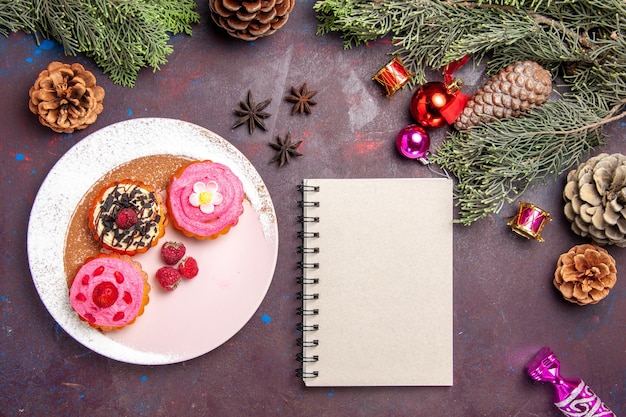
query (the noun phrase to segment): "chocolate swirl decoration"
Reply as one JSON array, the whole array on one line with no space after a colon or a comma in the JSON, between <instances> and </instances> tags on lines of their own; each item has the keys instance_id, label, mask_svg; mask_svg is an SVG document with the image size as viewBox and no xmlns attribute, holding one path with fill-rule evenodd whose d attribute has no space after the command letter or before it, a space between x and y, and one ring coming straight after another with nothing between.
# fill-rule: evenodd
<instances>
[{"instance_id":1,"label":"chocolate swirl decoration","mask_svg":"<svg viewBox=\"0 0 626 417\"><path fill-rule=\"evenodd\" d=\"M119 253L133 254L143 252L155 245L157 241L164 233L165 209L161 196L154 192L151 187L139 182L121 181L115 183L104 189L94 201L90 214L90 226L96 239L106 248ZM119 227L118 216L122 210L131 208L137 216L136 222L126 227Z\"/></svg>"}]
</instances>

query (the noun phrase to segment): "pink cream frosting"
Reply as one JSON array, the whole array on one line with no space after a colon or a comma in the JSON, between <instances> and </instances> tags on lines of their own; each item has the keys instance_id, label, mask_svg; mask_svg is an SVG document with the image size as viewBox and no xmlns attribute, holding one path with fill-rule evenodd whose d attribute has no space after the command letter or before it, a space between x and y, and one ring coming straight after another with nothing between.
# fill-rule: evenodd
<instances>
[{"instance_id":1,"label":"pink cream frosting","mask_svg":"<svg viewBox=\"0 0 626 417\"><path fill-rule=\"evenodd\" d=\"M239 216L243 213L243 204L244 192L242 183L236 175L225 165L210 161L205 161L190 164L178 175L173 176L168 189L169 214L174 221L175 226L197 237L204 238L214 237L228 227L237 224ZM208 190L212 192L212 197L201 197L197 194L202 190ZM203 203L199 205L199 200Z\"/></svg>"},{"instance_id":2,"label":"pink cream frosting","mask_svg":"<svg viewBox=\"0 0 626 417\"><path fill-rule=\"evenodd\" d=\"M86 262L78 271L72 283L70 290L70 303L79 316L94 326L103 327L122 327L135 319L139 313L143 302L145 280L143 274L127 261L116 257L98 257ZM105 307L98 306L94 301L94 289L103 282L105 286L111 283L117 290L117 294L112 305Z\"/></svg>"}]
</instances>

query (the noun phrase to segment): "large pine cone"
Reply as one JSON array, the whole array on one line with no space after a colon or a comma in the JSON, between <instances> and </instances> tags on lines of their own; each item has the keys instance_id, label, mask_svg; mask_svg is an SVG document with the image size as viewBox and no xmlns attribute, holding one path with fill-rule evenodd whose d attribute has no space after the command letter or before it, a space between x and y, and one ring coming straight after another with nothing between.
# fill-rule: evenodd
<instances>
[{"instance_id":1,"label":"large pine cone","mask_svg":"<svg viewBox=\"0 0 626 417\"><path fill-rule=\"evenodd\" d=\"M547 101L552 90L552 78L550 72L544 69L534 61L522 61L509 66L501 70L486 82L468 102L463 111L454 123L455 129L464 130L485 123L508 117L517 117L526 111L542 104Z\"/></svg>"},{"instance_id":2,"label":"large pine cone","mask_svg":"<svg viewBox=\"0 0 626 417\"><path fill-rule=\"evenodd\" d=\"M209 0L209 6L212 19L216 24L224 29L232 36L248 41L252 41L272 34L286 23L290 13L293 9L295 4L295 0Z\"/></svg>"},{"instance_id":3,"label":"large pine cone","mask_svg":"<svg viewBox=\"0 0 626 417\"><path fill-rule=\"evenodd\" d=\"M85 128L96 121L97 117L103 110L102 102L105 95L104 89L96 84L96 77L77 62L71 65L58 62L51 62L46 69L40 73L35 83L29 90L29 108L34 114L38 114L40 123L59 133L69 133Z\"/></svg>"},{"instance_id":4,"label":"large pine cone","mask_svg":"<svg viewBox=\"0 0 626 417\"><path fill-rule=\"evenodd\" d=\"M571 227L574 232L583 237L589 236L598 244L614 244L621 247L626 247L626 156L619 154L611 154L604 153L591 158L576 169L569 172L567 176L567 183L563 192L563 197L566 203L564 210L566 216L572 223Z\"/></svg>"},{"instance_id":5,"label":"large pine cone","mask_svg":"<svg viewBox=\"0 0 626 417\"><path fill-rule=\"evenodd\" d=\"M553 283L566 300L580 305L595 304L607 296L611 288L615 285L617 277L616 267L614 258L603 248L589 244L584 244L573 247L566 253L561 255L558 260Z\"/></svg>"}]
</instances>

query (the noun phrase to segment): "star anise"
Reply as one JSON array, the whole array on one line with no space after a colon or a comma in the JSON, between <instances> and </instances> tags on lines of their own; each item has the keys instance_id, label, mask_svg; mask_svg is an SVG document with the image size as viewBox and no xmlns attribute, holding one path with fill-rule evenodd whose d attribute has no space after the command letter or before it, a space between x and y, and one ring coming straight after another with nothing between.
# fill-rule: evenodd
<instances>
[{"instance_id":1,"label":"star anise","mask_svg":"<svg viewBox=\"0 0 626 417\"><path fill-rule=\"evenodd\" d=\"M293 115L297 113L301 113L311 114L311 106L312 106L318 103L311 98L316 95L318 91L308 91L307 85L305 82L299 90L292 86L291 89L291 94L285 96L285 100L294 103L291 113Z\"/></svg>"},{"instance_id":2,"label":"star anise","mask_svg":"<svg viewBox=\"0 0 626 417\"><path fill-rule=\"evenodd\" d=\"M273 159L269 163L278 162L280 167L290 162L291 157L302 156L302 153L298 152L297 149L303 141L298 141L294 143L291 143L291 134L288 132L284 140L281 136L277 136L276 143L268 143L277 152Z\"/></svg>"},{"instance_id":3,"label":"star anise","mask_svg":"<svg viewBox=\"0 0 626 417\"><path fill-rule=\"evenodd\" d=\"M258 126L267 132L267 128L263 120L271 116L271 114L263 111L270 103L272 99L271 98L256 104L253 98L252 92L249 89L247 97L247 102L240 101L239 105L240 109L235 109L234 113L240 117L232 126L233 129L246 123L248 124L249 133L252 134L256 126Z\"/></svg>"}]
</instances>

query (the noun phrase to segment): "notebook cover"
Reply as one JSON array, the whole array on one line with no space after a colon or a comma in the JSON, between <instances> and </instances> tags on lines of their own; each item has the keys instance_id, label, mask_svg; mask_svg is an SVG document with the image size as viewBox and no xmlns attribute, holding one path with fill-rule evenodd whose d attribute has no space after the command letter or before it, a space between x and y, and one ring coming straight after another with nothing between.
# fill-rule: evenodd
<instances>
[{"instance_id":1,"label":"notebook cover","mask_svg":"<svg viewBox=\"0 0 626 417\"><path fill-rule=\"evenodd\" d=\"M453 384L453 222L452 181L448 179L420 178L416 179L306 179L302 185L319 187L317 192L304 191L303 224L303 233L318 233L319 237L303 239L303 278L303 330L302 375L306 386L448 386Z\"/></svg>"}]
</instances>

